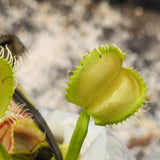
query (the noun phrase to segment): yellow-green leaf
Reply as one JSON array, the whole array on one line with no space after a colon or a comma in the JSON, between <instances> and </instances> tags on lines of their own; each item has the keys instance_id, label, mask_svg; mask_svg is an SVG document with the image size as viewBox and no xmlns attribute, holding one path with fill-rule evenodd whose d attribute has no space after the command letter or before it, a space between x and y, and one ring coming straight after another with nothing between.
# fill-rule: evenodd
<instances>
[{"instance_id":1,"label":"yellow-green leaf","mask_svg":"<svg viewBox=\"0 0 160 160\"><path fill-rule=\"evenodd\" d=\"M15 84L14 67L15 60L12 56L12 55L10 51L7 47L3 48L4 47L0 47L0 117L4 116L5 112L7 109L8 105L9 105L12 98L13 92L14 94Z\"/></svg>"},{"instance_id":2,"label":"yellow-green leaf","mask_svg":"<svg viewBox=\"0 0 160 160\"><path fill-rule=\"evenodd\" d=\"M135 71L130 68L122 68L122 62L124 61L125 55L118 47L111 45L103 45L98 48L93 50L93 52L89 53L87 57L82 60L79 65L73 73L68 84L67 92L65 96L68 101L78 105L84 109L94 120L96 124L101 125L111 124L120 122L126 119L135 113L140 107L145 100L147 90L144 83L142 78Z\"/></svg>"},{"instance_id":3,"label":"yellow-green leaf","mask_svg":"<svg viewBox=\"0 0 160 160\"><path fill-rule=\"evenodd\" d=\"M0 144L0 160L12 160L12 158L10 156L1 143Z\"/></svg>"}]
</instances>

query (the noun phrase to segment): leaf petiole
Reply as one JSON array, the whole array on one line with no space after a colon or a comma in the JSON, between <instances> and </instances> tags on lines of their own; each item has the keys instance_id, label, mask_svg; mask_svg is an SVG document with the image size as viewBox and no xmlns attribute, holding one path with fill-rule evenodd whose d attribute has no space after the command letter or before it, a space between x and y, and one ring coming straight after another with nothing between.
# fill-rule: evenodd
<instances>
[{"instance_id":1,"label":"leaf petiole","mask_svg":"<svg viewBox=\"0 0 160 160\"><path fill-rule=\"evenodd\" d=\"M83 110L80 115L77 121L77 123L74 131L70 142L69 147L65 160L77 160L78 157L80 153L81 148L88 131L88 126L90 118L90 116L86 113L87 112Z\"/></svg>"}]
</instances>

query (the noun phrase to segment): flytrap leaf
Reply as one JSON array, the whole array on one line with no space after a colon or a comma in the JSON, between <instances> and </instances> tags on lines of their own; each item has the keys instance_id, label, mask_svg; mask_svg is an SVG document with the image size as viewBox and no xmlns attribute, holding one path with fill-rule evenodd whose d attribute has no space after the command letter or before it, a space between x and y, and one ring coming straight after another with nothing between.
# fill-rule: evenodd
<instances>
[{"instance_id":1,"label":"flytrap leaf","mask_svg":"<svg viewBox=\"0 0 160 160\"><path fill-rule=\"evenodd\" d=\"M0 144L0 160L13 160L6 150L5 149L1 143Z\"/></svg>"},{"instance_id":2,"label":"flytrap leaf","mask_svg":"<svg viewBox=\"0 0 160 160\"><path fill-rule=\"evenodd\" d=\"M103 45L98 48L93 50L93 52L89 52L87 56L83 58L79 65L70 77L70 81L68 83L68 88L65 90L67 91L65 95L67 100L83 108L94 120L96 124L101 125L112 124L116 123L121 122L129 117L135 113L145 101L147 88L146 90L145 84L142 78L131 68L123 68L122 66L123 60L124 62L125 55L117 46L113 45Z\"/></svg>"},{"instance_id":3,"label":"flytrap leaf","mask_svg":"<svg viewBox=\"0 0 160 160\"><path fill-rule=\"evenodd\" d=\"M11 101L11 105L8 108L8 112L7 114L0 123L0 144L1 142L9 154L26 154L30 155L34 153L38 148L42 147L44 142L45 142L45 133L41 132L38 127L33 121L29 115L23 111L21 107L24 107L22 106L18 106L15 102Z\"/></svg>"},{"instance_id":4,"label":"flytrap leaf","mask_svg":"<svg viewBox=\"0 0 160 160\"><path fill-rule=\"evenodd\" d=\"M9 105L12 98L13 92L14 94L15 85L14 68L15 64L15 60L12 56L11 52L10 51L7 47L4 48L0 46L0 117L4 116L5 112L7 109L8 105Z\"/></svg>"}]
</instances>

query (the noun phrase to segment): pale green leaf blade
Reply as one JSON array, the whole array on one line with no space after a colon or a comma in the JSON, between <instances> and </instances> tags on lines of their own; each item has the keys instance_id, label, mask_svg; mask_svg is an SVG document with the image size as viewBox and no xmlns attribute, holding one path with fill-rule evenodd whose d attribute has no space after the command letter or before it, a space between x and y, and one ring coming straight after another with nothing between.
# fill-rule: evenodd
<instances>
[{"instance_id":1,"label":"pale green leaf blade","mask_svg":"<svg viewBox=\"0 0 160 160\"><path fill-rule=\"evenodd\" d=\"M10 51L7 47L3 48L4 47L0 47L0 117L3 117L8 106L9 105L12 98L13 92L14 94L15 85L14 66L15 60L12 56L11 52Z\"/></svg>"},{"instance_id":2,"label":"pale green leaf blade","mask_svg":"<svg viewBox=\"0 0 160 160\"><path fill-rule=\"evenodd\" d=\"M1 143L0 144L0 160L13 160L5 149Z\"/></svg>"}]
</instances>

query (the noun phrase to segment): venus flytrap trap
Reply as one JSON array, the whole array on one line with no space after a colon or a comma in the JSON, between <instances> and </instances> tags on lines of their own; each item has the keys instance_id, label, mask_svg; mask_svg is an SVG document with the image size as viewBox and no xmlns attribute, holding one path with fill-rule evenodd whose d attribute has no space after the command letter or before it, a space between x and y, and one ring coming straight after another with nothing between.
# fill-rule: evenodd
<instances>
[{"instance_id":1,"label":"venus flytrap trap","mask_svg":"<svg viewBox=\"0 0 160 160\"><path fill-rule=\"evenodd\" d=\"M41 132L38 127L27 113L25 113L22 109L23 106L19 106L12 100L10 105L9 105L7 113L3 118L0 123L0 140L3 145L8 152L10 154L16 157L16 155L26 155L31 156L35 151L38 146L48 146L45 141L45 133Z\"/></svg>"},{"instance_id":2,"label":"venus flytrap trap","mask_svg":"<svg viewBox=\"0 0 160 160\"><path fill-rule=\"evenodd\" d=\"M10 51L7 47L5 48L4 48L0 46L0 108L0 118L2 118L5 114L6 110L8 109L8 105L9 105L12 98L13 93L15 88L15 78L14 74L15 60L12 56ZM2 129L3 128L7 130L9 128L4 124L2 125L0 125L0 138L2 143L7 145L7 149L11 149L12 148L11 141L8 141L8 139L3 139L3 137L9 133L10 135L10 132L6 131L3 132ZM0 159L3 160L12 160L11 156L8 153L2 144L0 142Z\"/></svg>"},{"instance_id":3,"label":"venus flytrap trap","mask_svg":"<svg viewBox=\"0 0 160 160\"><path fill-rule=\"evenodd\" d=\"M12 98L13 92L14 94L15 84L15 77L14 72L15 68L15 60L12 56L10 51L6 46L5 50L3 47L0 47L0 108L0 117L3 117L8 106L9 105Z\"/></svg>"},{"instance_id":4,"label":"venus flytrap trap","mask_svg":"<svg viewBox=\"0 0 160 160\"><path fill-rule=\"evenodd\" d=\"M89 117L92 117L95 123L95 124L103 126L110 124L115 124L120 123L136 113L141 106L146 102L146 93L147 89L143 80L132 68L123 68L122 64L126 55L115 45L101 45L98 49L94 49L93 52L89 52L87 56L83 58L79 65L70 77L70 80L67 87L65 96L68 101L77 105L83 108L83 110L79 117L75 130L72 136L68 151L66 156L66 160L76 160L79 155L81 147L85 138L88 129ZM81 126L83 129L81 132Z\"/></svg>"}]
</instances>

